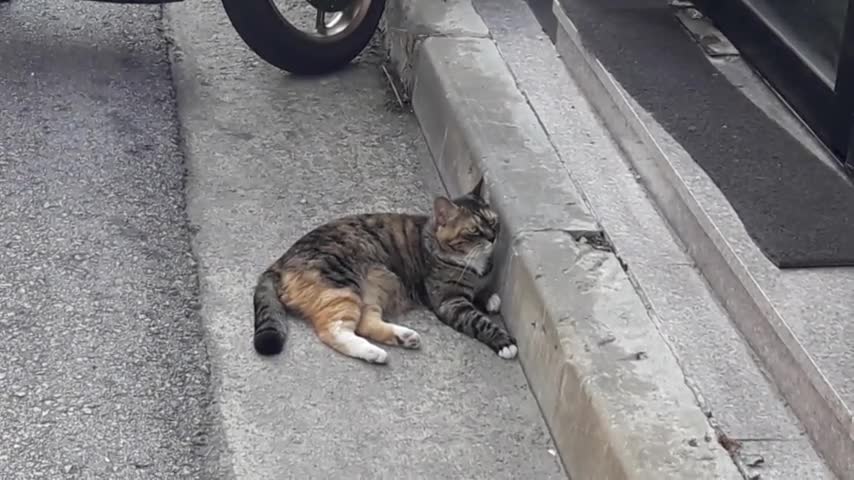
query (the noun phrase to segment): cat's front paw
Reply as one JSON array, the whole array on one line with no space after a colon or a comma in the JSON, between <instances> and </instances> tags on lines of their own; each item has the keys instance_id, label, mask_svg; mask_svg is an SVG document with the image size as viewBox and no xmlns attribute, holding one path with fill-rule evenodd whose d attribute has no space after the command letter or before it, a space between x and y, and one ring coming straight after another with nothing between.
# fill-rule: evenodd
<instances>
[{"instance_id":1,"label":"cat's front paw","mask_svg":"<svg viewBox=\"0 0 854 480\"><path fill-rule=\"evenodd\" d=\"M493 293L489 298L486 303L485 307L487 312L492 314L500 312L501 303L501 299L497 293Z\"/></svg>"},{"instance_id":2,"label":"cat's front paw","mask_svg":"<svg viewBox=\"0 0 854 480\"><path fill-rule=\"evenodd\" d=\"M498 351L499 357L509 360L517 357L518 349L516 345L511 345L504 347Z\"/></svg>"},{"instance_id":3,"label":"cat's front paw","mask_svg":"<svg viewBox=\"0 0 854 480\"><path fill-rule=\"evenodd\" d=\"M505 338L496 344L494 345L494 349L498 355L500 357L508 360L516 358L518 352L518 348L516 344L516 340L508 334L505 334Z\"/></svg>"}]
</instances>

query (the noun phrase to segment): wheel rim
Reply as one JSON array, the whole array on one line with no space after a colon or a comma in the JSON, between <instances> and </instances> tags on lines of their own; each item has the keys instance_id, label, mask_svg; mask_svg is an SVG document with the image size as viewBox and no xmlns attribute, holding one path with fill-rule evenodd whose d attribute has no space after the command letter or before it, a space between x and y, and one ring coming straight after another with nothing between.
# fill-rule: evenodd
<instances>
[{"instance_id":1,"label":"wheel rim","mask_svg":"<svg viewBox=\"0 0 854 480\"><path fill-rule=\"evenodd\" d=\"M315 23L313 32L306 32L312 36L321 40L330 42L349 35L352 30L356 29L365 17L372 0L355 0L350 6L342 11L336 12L324 12L320 10L316 11Z\"/></svg>"}]
</instances>

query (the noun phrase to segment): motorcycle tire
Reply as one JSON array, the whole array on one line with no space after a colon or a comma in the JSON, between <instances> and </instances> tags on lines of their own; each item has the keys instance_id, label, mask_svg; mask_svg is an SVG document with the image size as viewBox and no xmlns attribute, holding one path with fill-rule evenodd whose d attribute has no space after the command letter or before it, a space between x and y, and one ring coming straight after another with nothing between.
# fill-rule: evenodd
<instances>
[{"instance_id":1,"label":"motorcycle tire","mask_svg":"<svg viewBox=\"0 0 854 480\"><path fill-rule=\"evenodd\" d=\"M311 35L296 28L284 18L272 0L222 0L222 4L233 27L241 38L251 50L269 64L293 74L302 75L315 75L327 73L344 67L363 51L375 33L385 8L385 0L360 0L368 5L359 22L348 29L345 35L328 38Z\"/></svg>"}]
</instances>

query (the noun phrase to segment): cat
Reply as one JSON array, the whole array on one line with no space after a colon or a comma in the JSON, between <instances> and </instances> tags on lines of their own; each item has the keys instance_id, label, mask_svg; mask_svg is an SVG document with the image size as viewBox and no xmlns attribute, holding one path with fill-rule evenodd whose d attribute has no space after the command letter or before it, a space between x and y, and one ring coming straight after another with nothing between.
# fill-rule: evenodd
<instances>
[{"instance_id":1,"label":"cat","mask_svg":"<svg viewBox=\"0 0 854 480\"><path fill-rule=\"evenodd\" d=\"M288 331L287 320L291 313L310 321L320 341L342 354L376 364L387 364L388 352L368 341L414 349L421 347L420 335L410 328L386 322L387 318L418 307L429 309L445 324L482 342L504 359L516 358L518 351L515 339L483 312L496 313L501 308L498 294L488 295L486 288L493 270L494 247L500 231L499 217L483 198L482 178L471 191L453 200L441 195L434 199L432 215L378 213L347 216L319 226L295 242L280 259L261 274L254 292L254 347L260 355L274 355L282 352Z\"/></svg>"}]
</instances>

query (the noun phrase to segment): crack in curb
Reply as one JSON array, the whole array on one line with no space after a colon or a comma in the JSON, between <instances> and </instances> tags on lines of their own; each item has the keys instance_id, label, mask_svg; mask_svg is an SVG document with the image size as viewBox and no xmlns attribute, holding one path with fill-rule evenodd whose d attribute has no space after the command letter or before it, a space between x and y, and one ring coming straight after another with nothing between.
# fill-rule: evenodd
<instances>
[{"instance_id":1,"label":"crack in curb","mask_svg":"<svg viewBox=\"0 0 854 480\"><path fill-rule=\"evenodd\" d=\"M741 451L742 445L741 441L728 436L721 425L714 416L711 408L694 380L690 378L685 374L685 383L694 394L698 405L705 416L710 426L714 432L716 441L726 450L739 472L745 480L759 480L761 474L751 474L741 455ZM707 435L706 441L710 442L711 438Z\"/></svg>"},{"instance_id":2,"label":"crack in curb","mask_svg":"<svg viewBox=\"0 0 854 480\"><path fill-rule=\"evenodd\" d=\"M543 227L541 228L536 228L520 229L516 234L511 237L511 242L515 245L524 240L527 235L538 233L562 233L570 236L576 242L583 245L588 245L597 250L609 252L614 252L613 245L603 231L580 230L558 227Z\"/></svg>"},{"instance_id":3,"label":"crack in curb","mask_svg":"<svg viewBox=\"0 0 854 480\"><path fill-rule=\"evenodd\" d=\"M417 26L414 28L410 29L399 27L387 27L387 32L392 32L403 35L412 36L416 40L422 41L428 38L441 38L464 39L492 39L491 34L483 34L456 32L443 32L435 30L425 29L421 26Z\"/></svg>"}]
</instances>

